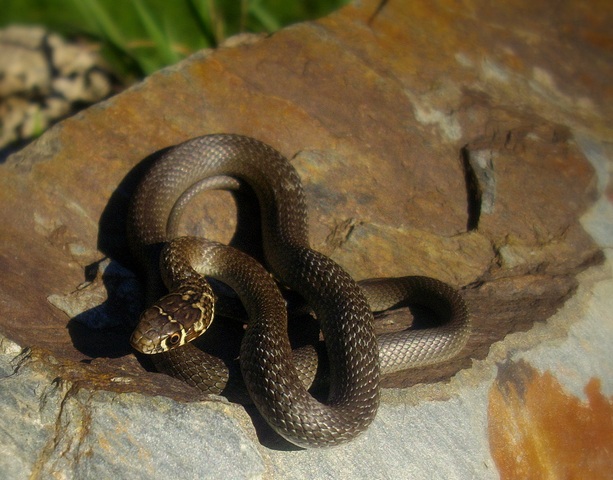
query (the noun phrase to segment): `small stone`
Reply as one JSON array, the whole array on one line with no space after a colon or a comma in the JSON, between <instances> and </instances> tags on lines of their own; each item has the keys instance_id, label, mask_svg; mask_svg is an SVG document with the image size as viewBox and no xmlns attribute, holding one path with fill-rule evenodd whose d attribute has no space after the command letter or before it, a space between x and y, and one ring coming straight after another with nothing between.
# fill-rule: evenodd
<instances>
[{"instance_id":1,"label":"small stone","mask_svg":"<svg viewBox=\"0 0 613 480\"><path fill-rule=\"evenodd\" d=\"M82 43L69 43L56 34L48 32L40 27L11 26L0 30L0 129L0 148L13 142L38 136L53 123L84 103L95 103L111 93L112 79L96 48L90 44Z\"/></svg>"}]
</instances>

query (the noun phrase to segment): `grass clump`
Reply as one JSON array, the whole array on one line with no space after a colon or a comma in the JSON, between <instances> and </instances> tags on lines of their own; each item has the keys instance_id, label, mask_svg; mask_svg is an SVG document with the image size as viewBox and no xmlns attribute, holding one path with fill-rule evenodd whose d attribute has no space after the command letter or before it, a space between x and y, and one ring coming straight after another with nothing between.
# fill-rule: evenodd
<instances>
[{"instance_id":1,"label":"grass clump","mask_svg":"<svg viewBox=\"0 0 613 480\"><path fill-rule=\"evenodd\" d=\"M31 24L41 24L68 37L83 36L94 39L101 43L104 55L118 74L126 79L147 75L167 65L172 64L199 49L216 46L226 38L240 32L273 32L286 25L300 21L321 17L345 4L347 0L122 0L1 0L3 12L0 18L0 28L12 23Z\"/></svg>"}]
</instances>

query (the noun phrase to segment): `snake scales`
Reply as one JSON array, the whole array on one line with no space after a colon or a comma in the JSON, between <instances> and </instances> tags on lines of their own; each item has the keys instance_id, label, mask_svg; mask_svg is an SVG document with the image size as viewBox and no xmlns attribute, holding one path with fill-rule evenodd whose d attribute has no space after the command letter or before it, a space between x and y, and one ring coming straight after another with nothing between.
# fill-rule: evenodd
<instances>
[{"instance_id":1,"label":"snake scales","mask_svg":"<svg viewBox=\"0 0 613 480\"><path fill-rule=\"evenodd\" d=\"M209 135L190 140L168 150L151 167L135 191L128 214L128 237L132 249L142 265L147 279L148 304L153 305L144 312L131 340L134 347L144 353L151 353L158 368L180 377L205 391L220 392L224 380L223 365L188 343L208 327L214 314L214 294L203 276L216 278L229 285L236 291L247 312L249 320L240 351L240 367L249 395L264 418L277 432L295 444L306 447L331 446L349 441L367 428L374 418L378 407L380 373L444 361L456 355L465 345L469 332L469 318L463 299L454 289L434 279L419 277L368 281L360 287L335 261L309 248L305 197L297 172L285 158L269 146L251 138L237 135ZM306 301L320 322L330 366L328 399L323 403L311 397L302 381L302 370L312 369L313 359L293 361L287 333L287 309L276 284L262 266L240 251L199 238L189 237L176 238L178 222L183 208L198 191L211 188L235 188L236 178L248 183L256 193L261 210L264 253L268 268L282 284L299 293ZM404 300L424 304L447 321L437 328L412 330L375 337L372 309L384 310ZM167 291L171 292L154 303Z\"/></svg>"}]
</instances>

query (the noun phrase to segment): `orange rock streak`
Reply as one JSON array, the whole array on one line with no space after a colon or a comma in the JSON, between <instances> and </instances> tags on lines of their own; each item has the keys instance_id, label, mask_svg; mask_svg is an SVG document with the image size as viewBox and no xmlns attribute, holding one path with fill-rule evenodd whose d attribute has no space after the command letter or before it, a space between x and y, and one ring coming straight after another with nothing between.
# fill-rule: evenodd
<instances>
[{"instance_id":1,"label":"orange rock streak","mask_svg":"<svg viewBox=\"0 0 613 480\"><path fill-rule=\"evenodd\" d=\"M540 374L526 362L504 366L489 394L489 434L491 451L502 479L613 479L613 398L606 398L601 392L599 379L591 378L585 388L587 402L567 393L551 373Z\"/></svg>"}]
</instances>

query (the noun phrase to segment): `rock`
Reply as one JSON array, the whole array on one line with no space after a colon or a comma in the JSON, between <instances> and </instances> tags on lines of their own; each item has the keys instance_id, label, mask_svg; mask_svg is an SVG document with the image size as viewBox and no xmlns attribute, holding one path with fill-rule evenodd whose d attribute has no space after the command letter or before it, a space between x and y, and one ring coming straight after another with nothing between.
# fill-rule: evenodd
<instances>
[{"instance_id":1,"label":"rock","mask_svg":"<svg viewBox=\"0 0 613 480\"><path fill-rule=\"evenodd\" d=\"M152 397L135 394L121 394L103 389L76 388L74 383L52 375L53 367L42 368L32 351L20 352L20 347L4 340L0 354L0 373L3 385L0 395L4 418L19 418L19 429L9 424L2 424L0 442L4 453L0 461L3 478L28 478L30 474L40 478L100 478L112 475L116 478L149 478L160 475L175 478L179 464L182 478L199 478L203 471L206 478L230 478L236 469L248 476L255 477L261 475L264 468L261 457L252 440L240 434L242 427L236 419L242 417L240 412L228 414L237 407L222 403L176 402L162 396ZM193 441L194 430L208 431L206 445ZM226 455L235 457L231 464L223 460ZM120 383L127 379L117 376L111 380ZM183 433L168 435L169 430ZM120 457L126 461L117 462Z\"/></svg>"},{"instance_id":2,"label":"rock","mask_svg":"<svg viewBox=\"0 0 613 480\"><path fill-rule=\"evenodd\" d=\"M113 77L99 55L95 46L91 44L68 42L55 33L51 33L40 27L17 26L8 27L0 30L0 48L3 52L0 56L0 149L18 140L26 140L40 134L53 123L73 112L80 106L101 100L110 94L113 81Z\"/></svg>"},{"instance_id":3,"label":"rock","mask_svg":"<svg viewBox=\"0 0 613 480\"><path fill-rule=\"evenodd\" d=\"M5 451L22 452L14 478L57 476L83 479L103 470L131 478L169 461L168 478L225 477L232 467L233 477L492 478L518 470L508 463L521 456L506 440L518 408L535 403L522 395L543 388L554 406L606 416L612 392L608 346L613 333L602 312L611 308L610 262L601 249L611 247L607 227L613 217L606 193L610 131L606 54L595 39L603 29L581 6L550 10L554 16L544 16L537 5L476 5L472 11L424 2L359 2L321 20L292 26L269 37L250 37L214 51L205 51L151 76L138 85L59 124L1 165L0 329L6 337L1 402L11 408L0 429L0 441ZM268 430L254 410L207 399L181 383L148 370L146 359L136 360L127 342L142 296L130 270L134 267L125 244L125 210L144 160L161 149L197 135L219 132L247 134L273 145L293 161L306 187L312 245L335 259L357 278L414 274L433 276L461 287L472 313L473 335L460 357L437 367L397 374L385 380L382 408L372 427L352 444L330 451L292 451ZM205 195L190 205L184 231L236 243L235 231L250 231L250 204L229 194ZM592 451L580 430L589 423L568 425L583 443L575 445L593 473L604 464L590 462L606 448L606 431ZM185 456L181 446L188 437L199 446ZM21 430L11 433L17 418L24 418ZM564 451L547 451L553 462ZM582 388L588 389L591 404L584 401ZM226 445L216 433L229 436Z\"/></svg>"}]
</instances>

